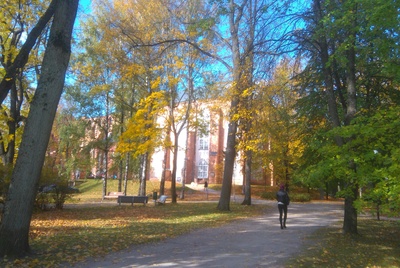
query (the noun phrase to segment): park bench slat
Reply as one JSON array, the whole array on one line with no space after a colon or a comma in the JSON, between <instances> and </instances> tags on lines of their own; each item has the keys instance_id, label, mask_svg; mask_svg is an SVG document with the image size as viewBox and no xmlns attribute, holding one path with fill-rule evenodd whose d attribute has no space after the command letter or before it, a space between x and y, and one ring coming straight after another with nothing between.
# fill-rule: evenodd
<instances>
[{"instance_id":1,"label":"park bench slat","mask_svg":"<svg viewBox=\"0 0 400 268\"><path fill-rule=\"evenodd\" d=\"M116 199L119 197L117 196L122 196L125 194L122 192L108 192L108 195L104 196L105 199Z\"/></svg>"},{"instance_id":2,"label":"park bench slat","mask_svg":"<svg viewBox=\"0 0 400 268\"><path fill-rule=\"evenodd\" d=\"M135 203L143 203L144 206L147 202L148 204L148 197L146 196L118 196L118 197L117 201L120 206L122 202L123 203L131 203L133 205Z\"/></svg>"}]
</instances>

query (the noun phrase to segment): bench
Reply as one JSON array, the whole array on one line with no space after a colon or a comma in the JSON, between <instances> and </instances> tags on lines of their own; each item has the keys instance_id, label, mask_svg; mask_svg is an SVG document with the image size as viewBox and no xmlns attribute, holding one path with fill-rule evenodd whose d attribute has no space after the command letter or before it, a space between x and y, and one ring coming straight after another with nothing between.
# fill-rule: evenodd
<instances>
[{"instance_id":1,"label":"bench","mask_svg":"<svg viewBox=\"0 0 400 268\"><path fill-rule=\"evenodd\" d=\"M168 196L164 195L161 195L159 199L157 201L158 204L165 204L166 200Z\"/></svg>"},{"instance_id":2,"label":"bench","mask_svg":"<svg viewBox=\"0 0 400 268\"><path fill-rule=\"evenodd\" d=\"M116 199L119 197L117 196L122 196L125 194L122 192L108 192L108 195L107 195L102 198L107 199Z\"/></svg>"},{"instance_id":3,"label":"bench","mask_svg":"<svg viewBox=\"0 0 400 268\"><path fill-rule=\"evenodd\" d=\"M123 203L131 203L133 205L135 203L143 203L144 206L147 202L148 204L148 196L118 196L118 197L117 201L120 206L122 202Z\"/></svg>"}]
</instances>

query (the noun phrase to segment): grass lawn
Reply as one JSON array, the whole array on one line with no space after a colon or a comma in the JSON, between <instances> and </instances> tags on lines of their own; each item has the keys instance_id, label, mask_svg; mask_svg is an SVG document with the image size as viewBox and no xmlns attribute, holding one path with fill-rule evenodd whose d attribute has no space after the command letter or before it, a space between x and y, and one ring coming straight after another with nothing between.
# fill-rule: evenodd
<instances>
[{"instance_id":1,"label":"grass lawn","mask_svg":"<svg viewBox=\"0 0 400 268\"><path fill-rule=\"evenodd\" d=\"M358 267L384 267L391 268L400 267L400 221L388 220L379 221L374 219L359 218L358 221L358 235L344 235L341 231L341 226L337 226L320 229L309 238L309 246L303 250L302 254L293 258L287 263L287 267L316 267L337 268L341 267L345 268Z\"/></svg>"},{"instance_id":2,"label":"grass lawn","mask_svg":"<svg viewBox=\"0 0 400 268\"><path fill-rule=\"evenodd\" d=\"M118 206L116 200L106 200L102 202L102 182L97 180L87 180L78 186L81 192L68 201L63 210L36 211L32 217L30 233L30 244L33 251L32 255L26 258L13 260L6 258L0 261L0 267L56 267L60 265L72 265L91 257L100 257L106 254L128 248L133 245L158 241L183 234L195 229L210 227L216 227L232 221L266 213L266 206L257 205L249 206L242 206L238 204L231 204L231 212L223 212L216 210L216 202L198 202L202 201L216 201L220 198L218 194L207 194L203 191L196 191L186 188L184 201L179 199L177 204L154 205L151 201L145 206L136 203L133 208L129 203ZM301 254L287 261L286 267L400 267L400 221L382 221L359 219L359 236L345 236L341 234L341 226L336 226L319 230L306 240L306 246ZM137 195L138 187L137 183L129 182L128 187L128 195ZM108 191L118 191L118 181L109 180L108 185ZM148 182L147 187L149 195L160 186L154 182ZM166 194L170 196L168 183L166 189ZM261 190L257 188L254 192L253 197L257 196L256 192ZM214 189L218 189L217 185L209 185ZM182 189L178 188L178 196ZM241 190L235 189L236 194Z\"/></svg>"},{"instance_id":3,"label":"grass lawn","mask_svg":"<svg viewBox=\"0 0 400 268\"><path fill-rule=\"evenodd\" d=\"M73 265L90 257L99 257L109 253L129 248L133 245L158 241L183 234L199 228L214 227L236 220L254 216L265 212L265 206L242 206L238 204L231 204L231 212L222 212L216 209L216 203L204 202L193 202L197 200L206 201L206 194L202 191L186 190L185 202L178 199L178 204L155 205L151 201L145 206L136 203L133 207L129 204L118 205L116 200L107 200L101 202L102 185L101 181L89 180L77 186L82 191L65 205L63 210L36 211L32 218L30 232L30 245L33 251L31 256L22 259L12 260L5 257L0 263L0 267L56 267L61 264ZM117 191L117 181L108 181L108 191ZM137 186L133 182L128 188L128 194L137 195ZM216 196L209 194L207 198L217 200ZM153 189L149 187L149 195Z\"/></svg>"}]
</instances>

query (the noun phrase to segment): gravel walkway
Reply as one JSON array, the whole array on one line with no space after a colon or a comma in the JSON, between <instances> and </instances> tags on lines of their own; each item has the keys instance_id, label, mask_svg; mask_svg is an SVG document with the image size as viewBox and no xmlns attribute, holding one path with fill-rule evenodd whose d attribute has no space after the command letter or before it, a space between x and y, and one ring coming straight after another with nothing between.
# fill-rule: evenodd
<instances>
[{"instance_id":1,"label":"gravel walkway","mask_svg":"<svg viewBox=\"0 0 400 268\"><path fill-rule=\"evenodd\" d=\"M284 267L282 263L289 257L298 254L308 243L305 238L321 227L332 225L343 219L343 204L336 202L331 203L323 202L303 203L291 203L288 210L287 229L280 230L277 207L273 213L255 218L243 220L216 228L208 228L194 231L188 234L175 238L152 244L133 247L127 251L111 254L101 259L87 261L75 267L208 267ZM260 202L276 207L275 202L253 200L253 203Z\"/></svg>"}]
</instances>

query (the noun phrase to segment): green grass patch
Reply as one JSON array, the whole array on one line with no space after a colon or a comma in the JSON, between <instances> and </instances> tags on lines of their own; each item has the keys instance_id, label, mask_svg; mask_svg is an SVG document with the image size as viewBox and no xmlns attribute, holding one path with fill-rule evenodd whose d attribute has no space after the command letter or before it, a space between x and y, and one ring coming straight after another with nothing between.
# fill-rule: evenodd
<instances>
[{"instance_id":1,"label":"green grass patch","mask_svg":"<svg viewBox=\"0 0 400 268\"><path fill-rule=\"evenodd\" d=\"M102 194L103 184L102 180L96 179L87 179L75 187L78 188L80 192L79 194L75 194L69 202L74 202L72 203L81 202L94 202L102 200ZM138 195L139 181L129 180L127 184L127 195ZM118 192L118 180L113 180L109 179L107 182L107 192ZM155 187L159 188L159 182L156 186L155 183L147 182L147 191L146 195L150 195ZM123 184L122 186L122 192L123 190Z\"/></svg>"},{"instance_id":2,"label":"green grass patch","mask_svg":"<svg viewBox=\"0 0 400 268\"><path fill-rule=\"evenodd\" d=\"M320 229L310 238L310 246L299 255L289 261L286 266L289 267L330 267L334 268L341 267L400 267L400 221L380 221L369 219L358 219L358 226L359 235L343 235L339 226L335 227Z\"/></svg>"}]
</instances>

